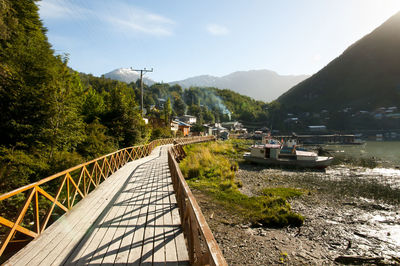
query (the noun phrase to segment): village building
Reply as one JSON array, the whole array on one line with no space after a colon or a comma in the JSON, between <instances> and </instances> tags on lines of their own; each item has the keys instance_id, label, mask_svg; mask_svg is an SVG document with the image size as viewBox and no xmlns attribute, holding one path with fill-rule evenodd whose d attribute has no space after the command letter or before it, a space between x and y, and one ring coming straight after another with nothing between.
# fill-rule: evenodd
<instances>
[{"instance_id":1,"label":"village building","mask_svg":"<svg viewBox=\"0 0 400 266\"><path fill-rule=\"evenodd\" d=\"M196 124L197 120L198 119L194 116L190 115L184 115L180 117L179 116L179 120L185 123L190 124Z\"/></svg>"},{"instance_id":2,"label":"village building","mask_svg":"<svg viewBox=\"0 0 400 266\"><path fill-rule=\"evenodd\" d=\"M171 124L171 130L175 136L179 129L179 122L177 121L172 121Z\"/></svg>"},{"instance_id":3,"label":"village building","mask_svg":"<svg viewBox=\"0 0 400 266\"><path fill-rule=\"evenodd\" d=\"M231 122L223 122L222 121L221 126L229 130L230 131L240 131L243 127L242 123L241 123L237 121L233 121Z\"/></svg>"},{"instance_id":4,"label":"village building","mask_svg":"<svg viewBox=\"0 0 400 266\"><path fill-rule=\"evenodd\" d=\"M179 128L178 130L182 132L184 137L189 136L190 132L190 129L191 125L183 122L181 121L177 121L178 123L178 128Z\"/></svg>"}]
</instances>

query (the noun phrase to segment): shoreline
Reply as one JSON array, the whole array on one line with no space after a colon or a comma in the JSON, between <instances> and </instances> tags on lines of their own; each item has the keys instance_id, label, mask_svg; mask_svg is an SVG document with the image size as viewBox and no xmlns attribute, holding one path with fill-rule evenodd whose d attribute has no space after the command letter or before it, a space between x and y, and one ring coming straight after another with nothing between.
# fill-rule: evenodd
<instances>
[{"instance_id":1,"label":"shoreline","mask_svg":"<svg viewBox=\"0 0 400 266\"><path fill-rule=\"evenodd\" d=\"M399 202L390 203L358 196L335 194L336 186L330 191L329 183L335 184L338 179L331 175L337 170L337 177L343 174L340 169L350 169L346 174L348 178L358 180L361 168L355 168L339 166L334 166L325 173L287 171L279 169L267 169L261 166L246 164L242 164L236 174L237 179L241 181L243 185L240 191L249 196L256 196L263 187L295 187L309 191L298 198L289 199L292 209L306 217L303 227L272 228L254 227L244 223L243 219L231 211L226 209L198 190L193 191L212 230L229 264L251 264L255 265L282 264L294 265L303 264L336 264L335 260L342 256L358 258L371 258L378 259L380 263L396 263L393 257L400 258L400 239L400 222ZM330 175L328 182L324 179ZM362 193L369 191L358 191Z\"/></svg>"}]
</instances>

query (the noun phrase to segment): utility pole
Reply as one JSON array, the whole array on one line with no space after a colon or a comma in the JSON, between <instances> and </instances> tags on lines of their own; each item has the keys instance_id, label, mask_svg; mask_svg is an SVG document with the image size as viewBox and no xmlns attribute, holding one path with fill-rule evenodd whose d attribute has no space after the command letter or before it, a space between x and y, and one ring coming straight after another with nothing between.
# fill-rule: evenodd
<instances>
[{"instance_id":1,"label":"utility pole","mask_svg":"<svg viewBox=\"0 0 400 266\"><path fill-rule=\"evenodd\" d=\"M133 71L137 71L140 72L140 77L141 93L141 114L143 117L144 113L143 96L143 73L152 72L153 72L153 68L150 69L152 70L145 69L147 68L141 69L133 69L131 66L131 70Z\"/></svg>"}]
</instances>

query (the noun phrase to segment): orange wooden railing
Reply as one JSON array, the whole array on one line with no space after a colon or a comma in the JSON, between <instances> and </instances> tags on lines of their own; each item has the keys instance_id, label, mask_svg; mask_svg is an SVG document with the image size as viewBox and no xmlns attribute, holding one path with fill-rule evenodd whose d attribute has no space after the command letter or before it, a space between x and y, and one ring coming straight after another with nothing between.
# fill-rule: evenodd
<instances>
[{"instance_id":1,"label":"orange wooden railing","mask_svg":"<svg viewBox=\"0 0 400 266\"><path fill-rule=\"evenodd\" d=\"M20 241L31 240L39 236L48 226L62 215L67 212L80 200L85 197L103 181L129 161L135 160L149 155L154 148L159 145L196 142L208 137L188 137L190 138L170 139L161 139L152 141L149 144L122 149L68 169L62 172L53 175L36 182L14 190L0 196L0 204L6 204L8 200L18 198L22 204L12 217L7 217L7 214L0 215L0 225L2 230L3 236L0 249L0 257L3 253L10 242L11 241Z\"/></svg>"},{"instance_id":2,"label":"orange wooden railing","mask_svg":"<svg viewBox=\"0 0 400 266\"><path fill-rule=\"evenodd\" d=\"M175 193L180 213L181 221L184 231L185 237L187 241L190 261L191 265L227 265L222 253L205 219L197 202L185 180L178 163L186 155L181 144L176 144L168 150L168 161ZM213 138L200 140L203 141L208 141L213 140Z\"/></svg>"}]
</instances>

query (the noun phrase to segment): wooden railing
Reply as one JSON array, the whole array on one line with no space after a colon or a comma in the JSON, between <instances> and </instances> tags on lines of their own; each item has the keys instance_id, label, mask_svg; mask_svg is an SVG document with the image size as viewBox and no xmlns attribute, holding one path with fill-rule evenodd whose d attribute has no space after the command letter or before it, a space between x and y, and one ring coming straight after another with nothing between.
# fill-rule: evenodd
<instances>
[{"instance_id":1,"label":"wooden railing","mask_svg":"<svg viewBox=\"0 0 400 266\"><path fill-rule=\"evenodd\" d=\"M0 196L0 203L4 209L15 208L17 211L7 215L10 211L0 214L0 224L3 236L0 249L0 257L10 242L29 241L37 237L53 222L65 213L69 211L77 202L86 196L113 173L130 161L138 159L149 155L154 148L159 145L172 144L184 144L199 141L206 137L188 137L190 138L170 139L163 139L155 140L148 144L134 147L125 148L71 168L62 172L53 175L36 182L11 191ZM20 202L19 206L14 206L15 202Z\"/></svg>"},{"instance_id":2,"label":"wooden railing","mask_svg":"<svg viewBox=\"0 0 400 266\"><path fill-rule=\"evenodd\" d=\"M176 144L168 150L168 161L175 193L180 213L181 221L188 246L189 256L191 265L227 265L227 264L215 239L196 200L187 184L177 162L182 159L186 155L181 144ZM214 140L214 138L204 139L201 141L207 141Z\"/></svg>"}]
</instances>

